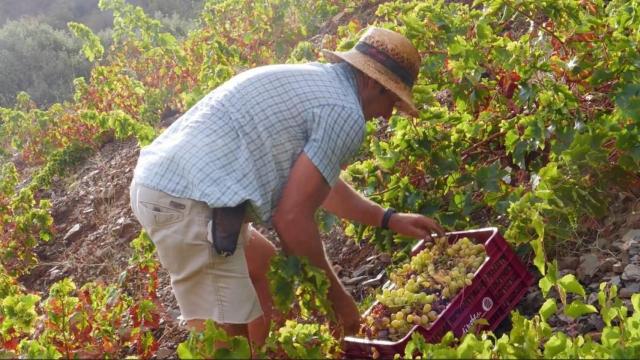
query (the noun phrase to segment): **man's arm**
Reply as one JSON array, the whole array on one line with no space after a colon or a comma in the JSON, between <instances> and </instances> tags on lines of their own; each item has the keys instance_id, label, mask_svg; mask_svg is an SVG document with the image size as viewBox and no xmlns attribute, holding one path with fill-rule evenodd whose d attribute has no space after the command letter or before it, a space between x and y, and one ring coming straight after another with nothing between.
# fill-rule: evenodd
<instances>
[{"instance_id":1,"label":"man's arm","mask_svg":"<svg viewBox=\"0 0 640 360\"><path fill-rule=\"evenodd\" d=\"M364 197L340 178L336 183L329 193L322 205L324 209L341 218L372 226L380 226L381 220L385 211L380 205Z\"/></svg>"},{"instance_id":2,"label":"man's arm","mask_svg":"<svg viewBox=\"0 0 640 360\"><path fill-rule=\"evenodd\" d=\"M354 334L359 325L359 313L354 300L346 291L338 279L327 259L315 221L315 213L330 192L331 189L320 172L304 152L302 153L295 162L292 168L286 185L273 217L273 223L282 243L284 251L288 254L307 257L311 264L324 270L330 281L329 298L332 302L336 314L343 325L346 334Z\"/></svg>"},{"instance_id":3,"label":"man's arm","mask_svg":"<svg viewBox=\"0 0 640 360\"><path fill-rule=\"evenodd\" d=\"M322 207L326 210L341 218L343 218L367 225L379 227L381 223L385 210L379 205L363 196L341 179L339 179L324 201ZM403 213L398 213L391 216L389 223L389 228L394 231L400 234L417 238L425 238L435 232L439 235L444 235L444 230L435 220L428 217L417 214Z\"/></svg>"}]
</instances>

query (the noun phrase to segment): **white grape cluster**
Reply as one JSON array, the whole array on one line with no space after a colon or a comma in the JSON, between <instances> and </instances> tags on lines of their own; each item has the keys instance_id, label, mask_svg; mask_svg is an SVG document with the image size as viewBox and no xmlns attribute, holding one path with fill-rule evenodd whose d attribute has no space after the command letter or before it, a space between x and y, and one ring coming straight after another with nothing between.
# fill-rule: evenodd
<instances>
[{"instance_id":1,"label":"white grape cluster","mask_svg":"<svg viewBox=\"0 0 640 360\"><path fill-rule=\"evenodd\" d=\"M486 253L482 244L475 244L465 237L452 244L449 243L447 238L438 238L433 243L429 243L424 250L412 257L411 261L403 265L390 274L390 279L393 284L391 288L384 289L377 297L378 303L365 319L362 329L362 335L372 338L390 339L394 340L402 337L415 325L429 326L445 308L452 298L464 287L471 284L475 273L485 259Z\"/></svg>"}]
</instances>

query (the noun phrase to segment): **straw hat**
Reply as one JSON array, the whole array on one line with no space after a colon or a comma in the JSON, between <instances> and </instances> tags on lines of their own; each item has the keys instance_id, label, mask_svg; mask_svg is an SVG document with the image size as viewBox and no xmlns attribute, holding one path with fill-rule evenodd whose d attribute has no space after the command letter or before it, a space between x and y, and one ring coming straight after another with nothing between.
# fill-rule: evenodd
<instances>
[{"instance_id":1,"label":"straw hat","mask_svg":"<svg viewBox=\"0 0 640 360\"><path fill-rule=\"evenodd\" d=\"M371 27L364 33L352 50L344 52L337 52L322 50L323 55L328 61L333 63L345 61L375 80L398 96L401 100L397 109L413 116L418 116L418 111L413 103L411 89L417 77L421 61L419 53L413 45L407 38L400 34L386 29Z\"/></svg>"}]
</instances>

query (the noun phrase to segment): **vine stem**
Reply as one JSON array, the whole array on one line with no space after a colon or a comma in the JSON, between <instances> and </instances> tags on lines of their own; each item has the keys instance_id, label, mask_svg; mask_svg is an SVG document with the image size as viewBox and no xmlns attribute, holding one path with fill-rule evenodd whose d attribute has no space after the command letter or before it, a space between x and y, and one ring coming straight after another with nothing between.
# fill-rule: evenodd
<instances>
[{"instance_id":1,"label":"vine stem","mask_svg":"<svg viewBox=\"0 0 640 360\"><path fill-rule=\"evenodd\" d=\"M34 265L34 267L48 266L58 266L67 265L70 263L68 262L40 262ZM106 261L105 263L84 263L86 264L78 263L74 264L74 266L103 266L107 265Z\"/></svg>"},{"instance_id":2,"label":"vine stem","mask_svg":"<svg viewBox=\"0 0 640 360\"><path fill-rule=\"evenodd\" d=\"M564 41L559 38L554 32L547 28L537 21L530 15L521 10L510 2L511 1L504 1L505 5L511 8L516 12L524 16L552 37L561 44L562 48L568 53L568 49Z\"/></svg>"},{"instance_id":3,"label":"vine stem","mask_svg":"<svg viewBox=\"0 0 640 360\"><path fill-rule=\"evenodd\" d=\"M502 135L504 135L505 134L501 132L497 132L489 136L483 140L474 144L468 148L463 151L462 154L461 160L464 161L472 151L481 146L489 142Z\"/></svg>"},{"instance_id":4,"label":"vine stem","mask_svg":"<svg viewBox=\"0 0 640 360\"><path fill-rule=\"evenodd\" d=\"M65 352L67 356L67 359L71 359L69 345L70 347L69 340L67 334L66 310L65 303L64 299L61 299L62 306L62 330L61 328L63 338L64 340L64 346Z\"/></svg>"},{"instance_id":5,"label":"vine stem","mask_svg":"<svg viewBox=\"0 0 640 360\"><path fill-rule=\"evenodd\" d=\"M370 198L372 197L376 197L393 190L394 190L401 186L398 184L396 185L395 185L379 192L366 196Z\"/></svg>"}]
</instances>

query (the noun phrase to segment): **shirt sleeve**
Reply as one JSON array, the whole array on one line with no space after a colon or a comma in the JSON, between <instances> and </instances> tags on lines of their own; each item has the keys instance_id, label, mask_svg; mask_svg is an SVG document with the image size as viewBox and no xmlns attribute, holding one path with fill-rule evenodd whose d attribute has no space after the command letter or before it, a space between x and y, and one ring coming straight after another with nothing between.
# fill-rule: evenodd
<instances>
[{"instance_id":1,"label":"shirt sleeve","mask_svg":"<svg viewBox=\"0 0 640 360\"><path fill-rule=\"evenodd\" d=\"M364 120L362 113L350 108L342 106L322 106L311 109L304 115L309 131L309 136L303 150L320 172L332 188L338 179L342 165L346 164L351 157L355 156L363 140L364 132Z\"/></svg>"}]
</instances>

